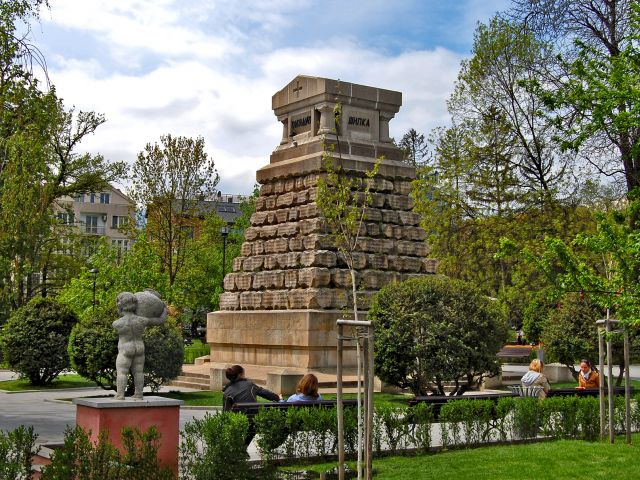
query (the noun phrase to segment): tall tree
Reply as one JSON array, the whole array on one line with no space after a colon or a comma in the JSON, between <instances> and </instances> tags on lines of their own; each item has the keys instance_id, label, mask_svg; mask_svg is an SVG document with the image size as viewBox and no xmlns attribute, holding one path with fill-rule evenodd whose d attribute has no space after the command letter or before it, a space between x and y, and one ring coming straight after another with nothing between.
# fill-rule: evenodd
<instances>
[{"instance_id":1,"label":"tall tree","mask_svg":"<svg viewBox=\"0 0 640 480\"><path fill-rule=\"evenodd\" d=\"M57 231L54 227L53 208L59 199L82 192L102 190L108 181L118 178L124 171L123 163L109 164L101 156L79 155L75 153L79 142L104 122L103 117L94 113L66 111L52 88L42 91L33 71L34 62L45 64L36 49L32 47L28 36L28 26L21 25L37 15L41 1L10 0L0 3L0 121L0 304L16 309L37 294L46 295L43 284L34 280L52 267L53 254L59 247ZM27 34L18 34L23 28Z\"/></svg>"},{"instance_id":2,"label":"tall tree","mask_svg":"<svg viewBox=\"0 0 640 480\"><path fill-rule=\"evenodd\" d=\"M205 151L205 143L202 137L195 139L167 134L161 137L160 143L147 144L144 151L139 152L132 175L132 189L129 196L142 208L146 208L149 236L161 259L162 267L168 274L169 284L173 285L189 254L194 245L194 230L197 224L190 218L203 215L198 205L200 201L213 198L219 178L213 161Z\"/></svg>"},{"instance_id":3,"label":"tall tree","mask_svg":"<svg viewBox=\"0 0 640 480\"><path fill-rule=\"evenodd\" d=\"M488 25L479 24L475 33L471 60L463 61L454 93L449 102L449 109L455 117L478 123L492 111L500 115L517 143L517 149L509 159L517 169L520 185L530 193L529 206L545 208L555 200L573 156L560 151L559 146L552 141L557 131L553 123L541 114L545 107L539 97L525 88L526 82L534 80L545 71L549 63L548 49L520 24L495 16Z\"/></svg>"},{"instance_id":4,"label":"tall tree","mask_svg":"<svg viewBox=\"0 0 640 480\"><path fill-rule=\"evenodd\" d=\"M603 173L614 176L622 176L628 192L640 185L640 125L638 112L640 101L638 82L640 67L638 44L640 32L639 12L640 6L636 0L513 0L515 16L526 20L528 26L537 36L551 39L561 60L558 70L540 78L537 83L547 104L555 110L557 123L563 126L562 140L565 148L588 151L595 146L607 145L618 152L618 160L612 169L606 162L608 157L600 155L584 155Z\"/></svg>"},{"instance_id":5,"label":"tall tree","mask_svg":"<svg viewBox=\"0 0 640 480\"><path fill-rule=\"evenodd\" d=\"M408 132L404 134L398 145L404 155L405 160L410 163L415 167L417 167L425 163L425 159L428 154L428 144L424 135L418 132L412 127Z\"/></svg>"}]
</instances>

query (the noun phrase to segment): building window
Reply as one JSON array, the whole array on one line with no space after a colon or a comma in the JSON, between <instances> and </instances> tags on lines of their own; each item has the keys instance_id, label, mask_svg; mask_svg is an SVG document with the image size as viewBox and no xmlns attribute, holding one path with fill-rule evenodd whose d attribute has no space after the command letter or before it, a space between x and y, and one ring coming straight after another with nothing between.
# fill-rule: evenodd
<instances>
[{"instance_id":1,"label":"building window","mask_svg":"<svg viewBox=\"0 0 640 480\"><path fill-rule=\"evenodd\" d=\"M117 229L127 225L129 221L129 217L127 216L121 216L113 215L112 218L112 223L111 227L114 229Z\"/></svg>"},{"instance_id":2,"label":"building window","mask_svg":"<svg viewBox=\"0 0 640 480\"><path fill-rule=\"evenodd\" d=\"M86 233L94 234L98 234L99 233L98 228L98 218L97 216L87 215L85 221L85 229Z\"/></svg>"},{"instance_id":3,"label":"building window","mask_svg":"<svg viewBox=\"0 0 640 480\"><path fill-rule=\"evenodd\" d=\"M117 248L120 252L125 252L129 250L129 240L127 239L115 239L113 240L112 241L112 245Z\"/></svg>"},{"instance_id":4,"label":"building window","mask_svg":"<svg viewBox=\"0 0 640 480\"><path fill-rule=\"evenodd\" d=\"M110 202L110 194L108 193L101 193L100 196L100 203L103 204L109 204Z\"/></svg>"},{"instance_id":5,"label":"building window","mask_svg":"<svg viewBox=\"0 0 640 480\"><path fill-rule=\"evenodd\" d=\"M96 197L95 193L91 193L90 196L90 203L95 203L95 197Z\"/></svg>"},{"instance_id":6,"label":"building window","mask_svg":"<svg viewBox=\"0 0 640 480\"><path fill-rule=\"evenodd\" d=\"M75 202L80 203L84 203L84 194L78 194L74 199Z\"/></svg>"},{"instance_id":7,"label":"building window","mask_svg":"<svg viewBox=\"0 0 640 480\"><path fill-rule=\"evenodd\" d=\"M73 212L58 212L57 215L58 222L65 225L70 225L74 223L74 216Z\"/></svg>"}]
</instances>

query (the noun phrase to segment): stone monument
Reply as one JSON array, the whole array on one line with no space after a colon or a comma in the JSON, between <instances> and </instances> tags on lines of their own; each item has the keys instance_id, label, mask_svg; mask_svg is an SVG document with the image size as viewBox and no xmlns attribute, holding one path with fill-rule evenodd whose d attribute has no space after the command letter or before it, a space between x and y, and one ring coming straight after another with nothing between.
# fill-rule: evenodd
<instances>
[{"instance_id":1,"label":"stone monument","mask_svg":"<svg viewBox=\"0 0 640 480\"><path fill-rule=\"evenodd\" d=\"M116 303L118 310L122 317L113 322L113 326L119 333L118 352L116 361L117 377L117 392L115 399L124 400L130 370L133 376L135 390L133 399L143 399L144 378L145 348L142 336L145 328L149 326L159 325L165 322L167 317L167 311L166 306L157 292L149 289L138 293L122 292L117 296Z\"/></svg>"},{"instance_id":2,"label":"stone monument","mask_svg":"<svg viewBox=\"0 0 640 480\"><path fill-rule=\"evenodd\" d=\"M324 176L323 153L331 148L334 166L342 167L346 175L363 176L381 157L378 176L373 180L372 205L366 211L366 234L360 239L356 265L359 279L358 307L367 310L371 296L387 283L435 271L435 261L427 259L428 250L424 231L419 225L419 216L412 212L411 182L415 177L415 168L402 160L402 154L389 137L389 122L399 110L403 98L399 92L316 77L299 76L272 97L272 108L284 128L280 144L271 155L270 163L256 172L261 187L250 229L246 230L240 256L233 260L233 272L226 275L219 311L208 314L207 339L211 346L211 363L235 363L334 372L336 363L336 319L345 317L342 310L353 304L349 270L334 246L316 202L318 181ZM341 122L336 129L334 107L339 103L342 109ZM344 357L347 364L355 365L355 355Z\"/></svg>"}]
</instances>

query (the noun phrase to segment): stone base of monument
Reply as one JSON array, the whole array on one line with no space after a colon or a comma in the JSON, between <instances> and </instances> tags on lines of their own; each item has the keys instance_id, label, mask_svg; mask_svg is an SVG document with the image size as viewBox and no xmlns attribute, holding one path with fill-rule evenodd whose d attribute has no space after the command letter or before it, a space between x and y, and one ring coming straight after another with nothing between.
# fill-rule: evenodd
<instances>
[{"instance_id":1,"label":"stone base of monument","mask_svg":"<svg viewBox=\"0 0 640 480\"><path fill-rule=\"evenodd\" d=\"M207 341L211 346L210 362L220 364L248 364L287 368L297 368L309 371L335 373L337 358L337 333L336 320L344 317L344 312L337 310L242 310L240 311L220 311L208 314L207 329ZM355 346L354 342L344 342L343 361L345 368L354 368L356 364ZM362 312L362 319L366 319L366 313ZM346 336L351 333L345 331Z\"/></svg>"},{"instance_id":2,"label":"stone base of monument","mask_svg":"<svg viewBox=\"0 0 640 480\"><path fill-rule=\"evenodd\" d=\"M135 400L128 398L124 400L116 400L112 398L77 398L72 401L77 406L76 415L76 425L81 427L89 433L92 441L97 442L100 431L107 431L109 441L122 452L123 450L121 431L124 427L136 428L142 432L147 431L150 427L155 426L160 435L158 457L160 464L169 468L177 474L178 468L179 418L181 401L155 396L146 396L141 400Z\"/></svg>"}]
</instances>

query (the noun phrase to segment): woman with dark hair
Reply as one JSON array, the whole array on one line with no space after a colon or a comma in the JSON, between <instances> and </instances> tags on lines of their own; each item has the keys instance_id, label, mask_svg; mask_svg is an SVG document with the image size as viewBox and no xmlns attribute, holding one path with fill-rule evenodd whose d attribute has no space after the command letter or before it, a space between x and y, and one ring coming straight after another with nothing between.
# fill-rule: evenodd
<instances>
[{"instance_id":1,"label":"woman with dark hair","mask_svg":"<svg viewBox=\"0 0 640 480\"><path fill-rule=\"evenodd\" d=\"M245 378L245 372L243 367L239 365L234 365L226 369L225 374L230 383L223 388L223 410L228 412L235 403L244 403L257 402L257 397L261 397L274 402L281 400L279 395L257 385Z\"/></svg>"},{"instance_id":2,"label":"woman with dark hair","mask_svg":"<svg viewBox=\"0 0 640 480\"><path fill-rule=\"evenodd\" d=\"M318 379L314 374L308 373L298 383L295 394L291 395L287 400L289 402L309 402L322 400L321 396L318 392Z\"/></svg>"},{"instance_id":3,"label":"woman with dark hair","mask_svg":"<svg viewBox=\"0 0 640 480\"><path fill-rule=\"evenodd\" d=\"M225 374L230 383L223 388L223 411L229 411L235 403L246 403L257 402L257 397L261 397L274 402L282 400L279 395L257 385L245 378L245 372L243 367L239 365L234 365L226 369ZM245 446L249 445L255 435L255 426L250 418L248 431L245 440Z\"/></svg>"},{"instance_id":4,"label":"woman with dark hair","mask_svg":"<svg viewBox=\"0 0 640 480\"><path fill-rule=\"evenodd\" d=\"M580 371L578 377L578 381L579 383L578 388L599 388L599 376L598 372L594 370L589 360L583 359L580 363Z\"/></svg>"}]
</instances>

